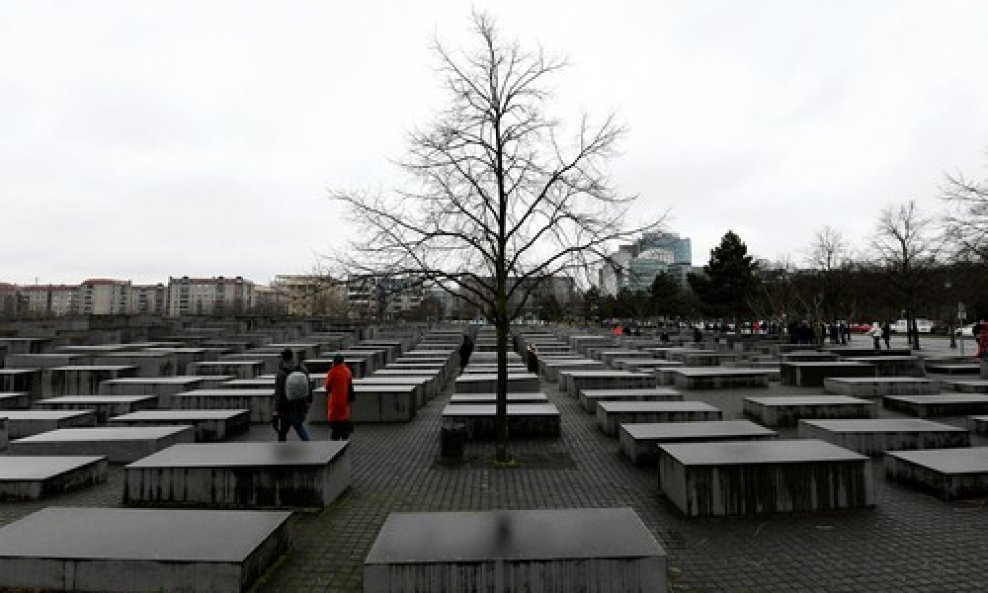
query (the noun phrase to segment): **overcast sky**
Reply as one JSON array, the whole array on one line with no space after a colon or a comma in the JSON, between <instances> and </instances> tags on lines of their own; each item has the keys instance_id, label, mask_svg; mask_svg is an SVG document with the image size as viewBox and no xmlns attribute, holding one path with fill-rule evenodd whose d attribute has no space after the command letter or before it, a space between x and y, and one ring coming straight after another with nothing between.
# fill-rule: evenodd
<instances>
[{"instance_id":1,"label":"overcast sky","mask_svg":"<svg viewBox=\"0 0 988 593\"><path fill-rule=\"evenodd\" d=\"M469 28L471 4L461 1L179 1L6 0L0 3L0 282L76 283L95 276L165 283L170 276L242 276L264 284L280 273L306 273L348 234L344 214L327 199L327 187L389 191L403 181L391 162L403 155L406 131L429 121L441 100L429 46L435 35L451 46L461 45ZM988 176L988 1L775 0L598 2L501 0L471 5L492 14L507 35L567 57L571 66L555 80L554 112L567 117L616 113L630 131L610 172L619 191L639 196L635 212L642 220L669 209L668 229L692 238L694 264L704 264L723 233L733 228L757 257L800 261L817 231L830 224L862 248L882 208L914 198L929 215L942 210L937 191L948 171L982 179Z\"/></svg>"}]
</instances>

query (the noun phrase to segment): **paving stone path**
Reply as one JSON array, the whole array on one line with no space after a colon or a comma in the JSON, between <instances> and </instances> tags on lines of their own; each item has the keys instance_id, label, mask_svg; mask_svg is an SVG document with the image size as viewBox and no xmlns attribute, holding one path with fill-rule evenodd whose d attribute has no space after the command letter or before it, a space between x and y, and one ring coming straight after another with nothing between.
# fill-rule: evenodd
<instances>
[{"instance_id":1,"label":"paving stone path","mask_svg":"<svg viewBox=\"0 0 988 593\"><path fill-rule=\"evenodd\" d=\"M686 520L659 492L654 469L635 467L618 452L618 439L605 437L575 399L559 392L552 383L543 383L543 389L562 413L562 438L511 442L511 452L519 461L514 468L496 468L492 463L494 443L468 443L462 464L439 464L439 414L452 392L450 387L420 411L411 424L359 425L352 441L353 473L351 489L328 509L296 513L294 549L255 586L257 592L361 592L362 562L389 512L631 506L668 552L670 585L673 592L752 591L931 591L988 591L988 500L949 503L885 481L882 462L875 458L876 507L872 509L812 514ZM0 524L5 524L45 506L120 506L123 471L113 466L107 484L39 502L0 505ZM744 395L819 394L819 389L781 388L775 384L769 389L686 392L687 399L703 401L722 408L726 419L739 418ZM238 440L274 440L268 427L256 426ZM317 426L312 429L315 439L328 439L328 430ZM988 441L976 436L973 445L988 446ZM795 431L783 430L781 437L795 437ZM883 409L882 417L899 417Z\"/></svg>"}]
</instances>

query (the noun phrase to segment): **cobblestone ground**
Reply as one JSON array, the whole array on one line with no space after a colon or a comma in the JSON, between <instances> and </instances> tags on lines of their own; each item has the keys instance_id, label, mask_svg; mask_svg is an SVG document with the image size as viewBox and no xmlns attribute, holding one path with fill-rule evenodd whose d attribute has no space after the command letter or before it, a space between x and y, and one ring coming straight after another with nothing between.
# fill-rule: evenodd
<instances>
[{"instance_id":1,"label":"cobblestone ground","mask_svg":"<svg viewBox=\"0 0 988 593\"><path fill-rule=\"evenodd\" d=\"M658 490L655 469L634 467L618 453L617 441L597 431L593 418L553 384L542 385L563 416L562 438L511 442L511 452L519 461L515 468L494 468L492 443L470 443L463 464L452 466L439 464L439 414L449 395L449 390L429 403L410 424L359 426L352 440L353 472L351 489L326 510L298 512L294 518L295 547L253 589L259 592L361 592L362 562L385 518L390 512L632 506L668 553L670 585L672 592L869 591L988 591L988 500L949 503L885 481L880 458L874 462L876 505L873 509L810 514L687 520ZM5 524L44 506L118 506L122 491L121 469L113 468L107 484L37 503L0 505L0 524ZM722 407L726 418L740 417L741 401L748 394L777 395L820 391L783 389L776 385L767 390L685 392L687 397ZM272 431L256 426L245 440L272 440ZM328 438L327 431L317 426L313 430L315 438ZM988 445L985 439L975 439L976 445Z\"/></svg>"}]
</instances>

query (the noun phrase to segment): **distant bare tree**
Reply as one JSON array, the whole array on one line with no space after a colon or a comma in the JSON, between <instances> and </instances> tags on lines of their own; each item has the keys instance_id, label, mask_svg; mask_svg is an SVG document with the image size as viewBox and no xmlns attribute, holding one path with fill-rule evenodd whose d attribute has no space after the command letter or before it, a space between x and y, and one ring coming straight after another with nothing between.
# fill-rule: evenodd
<instances>
[{"instance_id":1,"label":"distant bare tree","mask_svg":"<svg viewBox=\"0 0 988 593\"><path fill-rule=\"evenodd\" d=\"M921 215L913 200L907 203L888 207L881 212L876 228L876 235L871 243L879 263L885 273L889 287L904 310L908 329L914 328L916 309L931 273L936 266L941 244L935 236L932 219ZM910 343L913 348L919 348L918 333L910 331Z\"/></svg>"},{"instance_id":2,"label":"distant bare tree","mask_svg":"<svg viewBox=\"0 0 988 593\"><path fill-rule=\"evenodd\" d=\"M434 48L449 103L430 127L410 133L408 157L400 165L413 181L411 186L390 196L333 191L331 197L347 204L360 232L347 254L336 257L352 274L418 277L435 284L479 310L497 331L497 461L507 462L507 355L510 322L515 319L541 279L587 270L605 260L610 244L657 226L660 220L626 229L623 220L634 198L618 196L607 179L605 167L624 131L611 115L597 125L584 115L567 142L562 125L544 112L550 97L546 80L563 70L564 62L504 41L490 17L474 13L473 26L478 47L456 55L437 41Z\"/></svg>"},{"instance_id":3,"label":"distant bare tree","mask_svg":"<svg viewBox=\"0 0 988 593\"><path fill-rule=\"evenodd\" d=\"M820 291L818 297L818 301L823 310L824 314L829 321L837 321L841 314L842 297L849 265L851 262L849 246L840 232L829 226L825 226L815 234L813 243L810 247L807 258L808 263L818 274Z\"/></svg>"},{"instance_id":4,"label":"distant bare tree","mask_svg":"<svg viewBox=\"0 0 988 593\"><path fill-rule=\"evenodd\" d=\"M973 260L988 263L988 180L978 182L969 180L959 174L947 176L946 185L941 188L942 197L951 207L944 216L945 238L955 257L961 260Z\"/></svg>"}]
</instances>

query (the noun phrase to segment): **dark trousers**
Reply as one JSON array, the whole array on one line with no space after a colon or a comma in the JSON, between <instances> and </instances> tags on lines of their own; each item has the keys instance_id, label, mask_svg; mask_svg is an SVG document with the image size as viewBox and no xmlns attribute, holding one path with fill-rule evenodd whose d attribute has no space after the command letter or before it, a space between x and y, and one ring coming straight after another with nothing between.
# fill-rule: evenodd
<instances>
[{"instance_id":1,"label":"dark trousers","mask_svg":"<svg viewBox=\"0 0 988 593\"><path fill-rule=\"evenodd\" d=\"M299 417L295 415L290 414L286 415L281 415L277 416L277 425L275 426L278 436L278 441L282 442L286 441L289 430L293 428L301 441L310 441L310 437L304 423L304 417Z\"/></svg>"},{"instance_id":2,"label":"dark trousers","mask_svg":"<svg viewBox=\"0 0 988 593\"><path fill-rule=\"evenodd\" d=\"M347 440L353 431L352 423L348 420L344 421L330 421L331 435L331 440Z\"/></svg>"}]
</instances>

